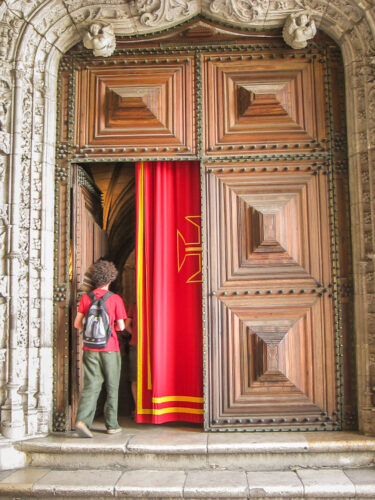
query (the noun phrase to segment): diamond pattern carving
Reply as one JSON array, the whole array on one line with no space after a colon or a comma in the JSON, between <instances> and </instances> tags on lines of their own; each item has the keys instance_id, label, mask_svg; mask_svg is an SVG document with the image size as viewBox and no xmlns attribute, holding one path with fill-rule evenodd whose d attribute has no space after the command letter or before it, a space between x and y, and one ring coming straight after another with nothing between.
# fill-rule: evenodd
<instances>
[{"instance_id":1,"label":"diamond pattern carving","mask_svg":"<svg viewBox=\"0 0 375 500\"><path fill-rule=\"evenodd\" d=\"M327 224L321 225L320 220L329 220L326 176L318 176L306 171L286 171L267 173L258 172L246 177L216 171L210 177L210 197L219 201L220 206L225 207L221 222L216 222L217 214L212 212L210 224L217 225L217 234L212 233L210 249L214 260L225 263L219 270L217 288L225 286L247 286L247 282L257 280L264 287L264 280L277 279L304 280L314 287L315 283L329 282L331 274L329 256L324 256L324 246L329 244L329 229Z\"/></svg>"},{"instance_id":2,"label":"diamond pattern carving","mask_svg":"<svg viewBox=\"0 0 375 500\"><path fill-rule=\"evenodd\" d=\"M163 119L160 106L162 86L159 87L112 87L108 87L108 98L107 96L108 108L112 111L108 115L106 123L106 127L113 128L123 128L128 121L130 125L134 121L139 120L148 121L148 126L152 126L152 120L155 120L154 126L161 128Z\"/></svg>"},{"instance_id":3,"label":"diamond pattern carving","mask_svg":"<svg viewBox=\"0 0 375 500\"><path fill-rule=\"evenodd\" d=\"M208 176L207 200L215 209L211 210L207 223L211 297L209 313L216 328L212 330L211 355L215 356L215 371L210 374L212 400L211 417L214 425L240 426L244 424L256 426L278 425L299 426L304 422L311 426L320 421L323 413L331 426L335 419L336 397L335 359L332 298L325 288L331 281L331 265L327 176L314 171L311 164L306 160L302 163L277 162L277 168L270 169L271 161L257 162L253 160L247 174L233 162L215 165Z\"/></svg>"},{"instance_id":4,"label":"diamond pattern carving","mask_svg":"<svg viewBox=\"0 0 375 500\"><path fill-rule=\"evenodd\" d=\"M247 123L250 127L254 118L259 126L259 120L263 123L270 123L270 116L273 123L275 116L279 122L284 121L290 124L292 123L297 124L299 118L291 100L292 86L290 82L268 83L258 83L238 85L237 94L238 123Z\"/></svg>"},{"instance_id":5,"label":"diamond pattern carving","mask_svg":"<svg viewBox=\"0 0 375 500\"><path fill-rule=\"evenodd\" d=\"M224 319L222 336L214 338L220 350L226 354L221 368L224 372L215 374L219 379L218 384L227 397L218 411L221 417L243 412L253 415L282 414L316 416L324 412L331 414L335 409L335 379L330 376L330 367L334 360L334 344L331 326L327 325L325 337L321 335L317 326L323 322L327 309L332 312L330 299L316 296L304 297L275 297L271 298L253 297L240 301L229 297L221 298L217 306L221 309ZM239 368L245 376L241 380L238 376Z\"/></svg>"},{"instance_id":6,"label":"diamond pattern carving","mask_svg":"<svg viewBox=\"0 0 375 500\"><path fill-rule=\"evenodd\" d=\"M247 324L249 337L247 341L252 353L256 353L253 360L251 357L252 369L249 373L249 377L248 386L250 387L257 383L262 383L268 380L268 377L274 377L278 375L285 378L286 376L282 371L280 364L282 355L282 345L286 335L291 326L291 321L282 321L271 321L266 323L263 321L254 321Z\"/></svg>"},{"instance_id":7,"label":"diamond pattern carving","mask_svg":"<svg viewBox=\"0 0 375 500\"><path fill-rule=\"evenodd\" d=\"M276 53L273 60L267 57L256 58L243 54L238 58L203 57L203 61L206 93L205 97L206 113L211 119L207 121L205 144L206 154L211 155L227 153L231 155L242 154L245 148L247 153L255 153L260 146L271 147L273 151L284 150L291 142L295 142L299 150L311 149L312 144L323 139L327 133L324 117L324 91L321 64L316 60L300 59L278 60Z\"/></svg>"},{"instance_id":8,"label":"diamond pattern carving","mask_svg":"<svg viewBox=\"0 0 375 500\"><path fill-rule=\"evenodd\" d=\"M286 252L285 247L285 241L281 244L279 240L285 240L284 228L283 220L284 222L283 214L279 212L275 214L271 213L264 213L252 207L248 207L250 212L249 217L250 219L249 224L251 228L250 237L251 235L251 246L250 250L251 254L258 253L281 252Z\"/></svg>"},{"instance_id":9,"label":"diamond pattern carving","mask_svg":"<svg viewBox=\"0 0 375 500\"><path fill-rule=\"evenodd\" d=\"M79 153L85 152L89 156L115 156L121 153L121 157L132 156L147 153L148 157L172 154L178 156L194 153L195 146L193 106L194 94L193 89L194 65L191 56L174 61L170 60L157 65L129 57L128 63L104 68L95 66L77 73L77 87L80 104L77 108L81 110L76 119L76 142L79 146Z\"/></svg>"}]
</instances>

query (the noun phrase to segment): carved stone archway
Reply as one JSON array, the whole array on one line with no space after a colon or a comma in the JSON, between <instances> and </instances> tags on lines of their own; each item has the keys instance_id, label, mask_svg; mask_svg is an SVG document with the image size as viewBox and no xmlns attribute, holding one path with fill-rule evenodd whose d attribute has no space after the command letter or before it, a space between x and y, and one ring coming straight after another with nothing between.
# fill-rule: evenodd
<instances>
[{"instance_id":1,"label":"carved stone archway","mask_svg":"<svg viewBox=\"0 0 375 500\"><path fill-rule=\"evenodd\" d=\"M52 408L53 322L53 301L58 300L65 290L53 290L54 202L56 98L57 70L61 56L81 39L91 22L98 19L111 23L117 36L153 33L172 27L200 13L206 17L228 26L236 26L251 30L281 29L290 14L303 9L309 10L318 28L333 38L342 49L346 78L346 101L350 116L347 126L348 138L351 211L353 246L356 345L357 349L359 426L362 432L375 434L375 395L372 390L375 385L375 85L375 7L372 0L241 0L163 0L157 2L114 0L104 2L73 0L16 0L3 2L0 8L0 199L2 204L0 210L0 378L1 428L3 435L13 439L49 432Z\"/></svg>"}]
</instances>

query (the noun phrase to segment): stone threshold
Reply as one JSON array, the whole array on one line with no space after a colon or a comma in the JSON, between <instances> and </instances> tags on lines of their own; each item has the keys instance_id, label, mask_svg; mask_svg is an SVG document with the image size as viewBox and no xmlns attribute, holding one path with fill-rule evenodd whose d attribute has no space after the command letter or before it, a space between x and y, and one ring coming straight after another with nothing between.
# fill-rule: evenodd
<instances>
[{"instance_id":1,"label":"stone threshold","mask_svg":"<svg viewBox=\"0 0 375 500\"><path fill-rule=\"evenodd\" d=\"M107 452L167 454L223 454L297 452L301 453L336 452L375 452L375 437L365 436L357 432L334 431L312 432L205 432L200 427L184 425L177 426L169 425L158 426L154 425L136 424L127 418L120 422L122 428L122 432L111 436L106 434L104 424L98 420L91 429L94 435L93 439L81 438L73 431L64 433L52 433L48 436L21 440L15 444L18 450L74 453L79 451L96 452Z\"/></svg>"},{"instance_id":2,"label":"stone threshold","mask_svg":"<svg viewBox=\"0 0 375 500\"><path fill-rule=\"evenodd\" d=\"M165 499L226 498L246 499L251 498L375 498L375 468L355 469L306 469L254 472L237 471L163 470L56 470L45 468L27 468L16 471L4 471L0 473L0 498L32 498L108 498L113 497Z\"/></svg>"},{"instance_id":3,"label":"stone threshold","mask_svg":"<svg viewBox=\"0 0 375 500\"><path fill-rule=\"evenodd\" d=\"M106 434L103 424L99 422L93 425L94 439L80 438L73 432L52 434L48 437L26 440L16 443L17 452L23 453L27 460L27 465L38 467L77 469L97 469L99 464L101 469L121 468L128 469L213 470L217 469L254 471L285 470L295 467L311 468L318 467L349 468L372 467L375 455L375 438L370 438L355 432L243 433L206 433L198 427L146 426L124 422L121 433L111 436Z\"/></svg>"}]
</instances>

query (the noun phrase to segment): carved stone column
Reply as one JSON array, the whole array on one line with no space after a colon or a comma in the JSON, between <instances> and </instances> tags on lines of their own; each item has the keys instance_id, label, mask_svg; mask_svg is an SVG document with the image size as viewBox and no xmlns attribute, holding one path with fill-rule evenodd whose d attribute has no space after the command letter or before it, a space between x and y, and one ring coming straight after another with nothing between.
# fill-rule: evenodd
<instances>
[{"instance_id":1,"label":"carved stone column","mask_svg":"<svg viewBox=\"0 0 375 500\"><path fill-rule=\"evenodd\" d=\"M25 430L24 414L21 396L19 392L22 383L17 370L17 366L20 354L17 335L17 317L19 309L19 275L21 255L19 251L19 204L20 196L19 189L22 171L15 166L21 164L21 147L22 139L20 129L13 134L13 144L10 162L10 173L9 177L10 195L9 212L10 222L8 235L10 251L7 256L7 267L9 279L9 324L7 378L5 402L1 409L1 430L3 435L10 438L19 438L24 436ZM22 73L15 71L15 88L13 105L15 120L22 123L22 103L24 88Z\"/></svg>"}]
</instances>

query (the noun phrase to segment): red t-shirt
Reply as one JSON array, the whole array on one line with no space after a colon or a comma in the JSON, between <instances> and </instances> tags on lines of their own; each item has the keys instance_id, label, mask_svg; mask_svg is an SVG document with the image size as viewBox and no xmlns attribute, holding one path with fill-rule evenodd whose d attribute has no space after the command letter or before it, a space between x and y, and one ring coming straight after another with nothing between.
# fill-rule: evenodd
<instances>
[{"instance_id":1,"label":"red t-shirt","mask_svg":"<svg viewBox=\"0 0 375 500\"><path fill-rule=\"evenodd\" d=\"M91 348L83 346L83 350L100 351L120 352L119 340L116 332L114 326L115 321L122 319L125 320L127 316L123 300L118 294L113 294L105 302L107 309L110 325L112 329L112 332L107 344L104 348ZM81 299L78 309L78 313L83 313L87 319L88 310L91 304L91 300L88 294L84 294ZM98 288L92 291L98 299L105 295L108 291L102 288Z\"/></svg>"},{"instance_id":2,"label":"red t-shirt","mask_svg":"<svg viewBox=\"0 0 375 500\"><path fill-rule=\"evenodd\" d=\"M132 334L131 339L129 343L129 345L136 346L137 344L137 306L136 304L132 304L129 311L128 318L132 318Z\"/></svg>"}]
</instances>

